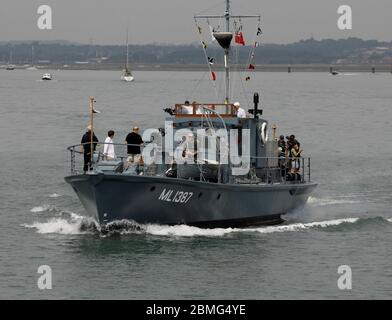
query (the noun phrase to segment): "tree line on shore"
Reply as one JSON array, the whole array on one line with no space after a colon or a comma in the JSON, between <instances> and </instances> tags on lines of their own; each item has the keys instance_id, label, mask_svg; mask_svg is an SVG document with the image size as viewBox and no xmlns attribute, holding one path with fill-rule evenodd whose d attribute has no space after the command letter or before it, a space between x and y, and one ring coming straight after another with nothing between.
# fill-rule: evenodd
<instances>
[{"instance_id":1,"label":"tree line on shore","mask_svg":"<svg viewBox=\"0 0 392 320\"><path fill-rule=\"evenodd\" d=\"M319 40L309 39L289 44L261 44L256 48L254 62L258 64L312 64L317 63L330 64L342 59L356 59L360 61L366 59L375 63L381 63L387 61L392 55L392 42L383 42L375 40L364 40L357 38L348 38L337 40L329 39ZM3 63L30 64L33 59L35 63L72 64L76 62L105 63L123 63L125 58L125 45L95 45L79 44L63 41L24 41L22 42L0 42L0 59ZM163 64L202 64L206 62L204 54L199 44L172 45L162 44L147 44L143 45L130 45L130 63ZM210 45L207 50L209 56L214 57L216 63L222 63L222 50L215 45ZM238 63L245 63L249 55L250 46L235 47L238 52Z\"/></svg>"}]
</instances>

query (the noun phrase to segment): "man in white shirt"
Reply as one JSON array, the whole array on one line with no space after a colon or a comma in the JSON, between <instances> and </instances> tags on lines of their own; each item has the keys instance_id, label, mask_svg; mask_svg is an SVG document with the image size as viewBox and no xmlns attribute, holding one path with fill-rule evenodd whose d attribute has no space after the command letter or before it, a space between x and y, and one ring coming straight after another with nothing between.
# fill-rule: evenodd
<instances>
[{"instance_id":1,"label":"man in white shirt","mask_svg":"<svg viewBox=\"0 0 392 320\"><path fill-rule=\"evenodd\" d=\"M239 102L236 102L235 101L234 106L237 112L237 117L240 118L247 118L247 116L246 111L242 108L241 107Z\"/></svg>"},{"instance_id":2,"label":"man in white shirt","mask_svg":"<svg viewBox=\"0 0 392 320\"><path fill-rule=\"evenodd\" d=\"M108 136L105 140L104 145L104 149L103 154L105 158L105 160L115 160L116 158L113 142L114 132L115 131L112 130L108 131Z\"/></svg>"},{"instance_id":3,"label":"man in white shirt","mask_svg":"<svg viewBox=\"0 0 392 320\"><path fill-rule=\"evenodd\" d=\"M186 101L185 102L183 106L182 104L182 113L185 114L193 114L193 106L191 105L190 104L188 100Z\"/></svg>"}]
</instances>

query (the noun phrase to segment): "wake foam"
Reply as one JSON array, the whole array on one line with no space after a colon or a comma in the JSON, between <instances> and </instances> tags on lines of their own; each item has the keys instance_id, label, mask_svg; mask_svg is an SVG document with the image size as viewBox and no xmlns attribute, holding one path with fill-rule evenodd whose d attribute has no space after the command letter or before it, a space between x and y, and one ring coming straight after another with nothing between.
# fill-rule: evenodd
<instances>
[{"instance_id":1,"label":"wake foam","mask_svg":"<svg viewBox=\"0 0 392 320\"><path fill-rule=\"evenodd\" d=\"M91 233L95 232L98 228L94 220L85 218L71 212L71 219L69 220L62 218L52 218L48 221L44 222L35 222L31 224L22 224L22 226L28 228L32 229L36 229L38 234L54 234L71 235L75 235Z\"/></svg>"},{"instance_id":2,"label":"wake foam","mask_svg":"<svg viewBox=\"0 0 392 320\"><path fill-rule=\"evenodd\" d=\"M56 198L61 197L61 195L56 193L54 193L48 196L51 198Z\"/></svg>"},{"instance_id":3,"label":"wake foam","mask_svg":"<svg viewBox=\"0 0 392 320\"><path fill-rule=\"evenodd\" d=\"M163 225L147 225L145 229L145 233L157 236L164 236L187 237L201 236L210 237L221 237L227 234L235 232L242 229L223 228L205 229L184 225L169 226Z\"/></svg>"},{"instance_id":4,"label":"wake foam","mask_svg":"<svg viewBox=\"0 0 392 320\"><path fill-rule=\"evenodd\" d=\"M348 229L333 229L337 226L351 225L355 226L357 223L359 228L370 224L379 223L392 223L392 218L375 217L367 218L345 218L330 220L310 222L307 223L303 222L291 223L274 226L257 227L249 228L222 228L206 229L185 225L175 225L175 226L151 224L139 224L133 221L126 220L116 221L110 223L102 227L97 224L93 219L86 218L74 213L69 213L68 219L62 217L52 218L45 222L35 222L31 224L24 224L21 226L31 229L36 229L38 234L56 234L67 235L98 234L102 236L108 236L118 234L123 235L142 234L166 237L222 237L231 234L266 234L292 232L298 232L316 229L327 230L332 227L332 231Z\"/></svg>"},{"instance_id":5,"label":"wake foam","mask_svg":"<svg viewBox=\"0 0 392 320\"><path fill-rule=\"evenodd\" d=\"M334 205L347 204L351 204L360 203L360 201L356 200L339 199L325 198L318 198L310 196L307 202L308 205L314 207L323 206Z\"/></svg>"},{"instance_id":6,"label":"wake foam","mask_svg":"<svg viewBox=\"0 0 392 320\"><path fill-rule=\"evenodd\" d=\"M313 228L324 228L332 226L336 226L345 223L356 223L360 218L346 218L344 219L339 219L326 221L306 223L297 223L285 225L250 228L223 228L205 229L184 225L173 226L155 225L147 225L145 230L147 234L162 236L167 236L190 237L196 236L219 237L232 233L260 233L264 234L280 232L292 232L305 230Z\"/></svg>"},{"instance_id":7,"label":"wake foam","mask_svg":"<svg viewBox=\"0 0 392 320\"><path fill-rule=\"evenodd\" d=\"M49 211L53 208L49 205L45 204L41 206L32 207L34 208L30 209L30 212L35 213L39 213L47 211Z\"/></svg>"},{"instance_id":8,"label":"wake foam","mask_svg":"<svg viewBox=\"0 0 392 320\"><path fill-rule=\"evenodd\" d=\"M104 234L113 233L127 234L128 233L141 233L145 232L147 226L139 224L135 221L127 220L123 219L125 220L119 220L111 222L103 226L98 227L98 231Z\"/></svg>"}]
</instances>

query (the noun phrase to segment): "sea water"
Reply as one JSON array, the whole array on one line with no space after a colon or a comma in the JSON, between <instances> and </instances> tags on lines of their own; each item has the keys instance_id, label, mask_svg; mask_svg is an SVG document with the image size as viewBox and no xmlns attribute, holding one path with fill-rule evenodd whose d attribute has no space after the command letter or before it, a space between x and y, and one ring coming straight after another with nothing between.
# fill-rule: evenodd
<instances>
[{"instance_id":1,"label":"sea water","mask_svg":"<svg viewBox=\"0 0 392 320\"><path fill-rule=\"evenodd\" d=\"M326 73L254 73L250 82L243 81L244 75L234 73L233 100L239 100L245 109L250 109L253 92L260 92L264 117L278 127L278 134L295 134L304 150L303 155L312 157L312 180L320 183L304 209L286 215L284 225L262 227L201 229L189 226L139 225L127 220L117 232L101 234L94 221L83 218L84 210L72 189L64 180L70 169L70 155L66 150L67 146L79 143L89 121L89 97L94 95L101 113L95 117L96 135L103 142L109 129L115 130L114 142L123 143L128 132L135 124L144 129L162 127L165 115L162 109L187 100L212 102L223 96L222 84L211 82L207 72L135 72L136 81L132 83L120 82L120 71L53 71L54 81L40 82L41 71L1 71L0 75L0 135L1 139L0 178L0 298L83 299L87 298L110 299L307 299L322 299L391 298L392 286L392 169L391 127L392 121L392 76L388 74L352 74L333 76ZM49 265L52 272L52 290L40 290L37 285L38 267ZM352 290L342 290L337 286L340 265L350 266L352 273Z\"/></svg>"}]
</instances>

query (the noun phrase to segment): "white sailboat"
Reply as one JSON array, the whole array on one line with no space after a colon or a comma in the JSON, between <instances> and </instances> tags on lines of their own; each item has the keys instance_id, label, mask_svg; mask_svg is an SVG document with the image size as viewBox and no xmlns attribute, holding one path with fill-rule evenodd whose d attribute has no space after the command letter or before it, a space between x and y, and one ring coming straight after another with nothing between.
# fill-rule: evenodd
<instances>
[{"instance_id":1,"label":"white sailboat","mask_svg":"<svg viewBox=\"0 0 392 320\"><path fill-rule=\"evenodd\" d=\"M121 77L121 80L126 82L130 82L134 81L134 77L132 74L132 73L129 68L129 52L128 35L128 28L127 31L127 39L126 44L127 48L126 53L126 63L125 68Z\"/></svg>"},{"instance_id":2,"label":"white sailboat","mask_svg":"<svg viewBox=\"0 0 392 320\"><path fill-rule=\"evenodd\" d=\"M31 55L32 59L31 59L32 61L31 66L26 68L26 70L33 71L38 70L37 67L34 66L34 45L32 45L32 57Z\"/></svg>"},{"instance_id":3,"label":"white sailboat","mask_svg":"<svg viewBox=\"0 0 392 320\"><path fill-rule=\"evenodd\" d=\"M6 65L6 70L11 71L15 69L15 65L12 64L12 57L13 51L12 53L12 49L11 47L10 52L9 62L7 66Z\"/></svg>"}]
</instances>

